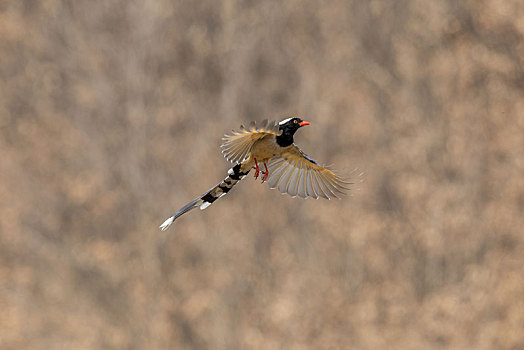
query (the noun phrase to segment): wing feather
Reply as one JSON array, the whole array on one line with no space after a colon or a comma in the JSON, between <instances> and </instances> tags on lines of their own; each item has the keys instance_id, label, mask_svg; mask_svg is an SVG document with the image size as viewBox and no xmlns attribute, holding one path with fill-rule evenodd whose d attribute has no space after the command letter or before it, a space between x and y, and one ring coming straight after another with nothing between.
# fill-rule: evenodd
<instances>
[{"instance_id":1,"label":"wing feather","mask_svg":"<svg viewBox=\"0 0 524 350\"><path fill-rule=\"evenodd\" d=\"M297 195L299 190L299 186L301 170L301 164L298 164L295 168L296 170L293 175L292 179L292 183L290 183L292 193L288 193L291 194L292 196L296 196Z\"/></svg>"},{"instance_id":2,"label":"wing feather","mask_svg":"<svg viewBox=\"0 0 524 350\"><path fill-rule=\"evenodd\" d=\"M307 174L307 170L305 168L301 168L298 181L297 184L297 192L298 196L302 198L306 198L307 196L307 192L305 180L305 175Z\"/></svg>"},{"instance_id":3,"label":"wing feather","mask_svg":"<svg viewBox=\"0 0 524 350\"><path fill-rule=\"evenodd\" d=\"M330 177L329 174L322 173L321 176L323 178L324 182L333 193L345 194L343 193L337 186Z\"/></svg>"},{"instance_id":4,"label":"wing feather","mask_svg":"<svg viewBox=\"0 0 524 350\"><path fill-rule=\"evenodd\" d=\"M291 164L290 162L288 166L282 176L279 182L278 188L281 193L287 193L287 188L290 177L294 168Z\"/></svg>"},{"instance_id":5,"label":"wing feather","mask_svg":"<svg viewBox=\"0 0 524 350\"><path fill-rule=\"evenodd\" d=\"M248 157L251 150L255 142L269 135L279 135L278 130L278 126L274 121L268 122L266 118L258 128L255 122L251 122L247 128L242 125L240 126L239 131L232 131L232 135L225 135L223 139L222 152L226 158L228 160L235 163L241 162Z\"/></svg>"},{"instance_id":6,"label":"wing feather","mask_svg":"<svg viewBox=\"0 0 524 350\"><path fill-rule=\"evenodd\" d=\"M311 172L306 171L305 174L306 194L306 199L308 195L316 199L318 199L318 195L315 192L313 186L312 180L312 176Z\"/></svg>"},{"instance_id":7,"label":"wing feather","mask_svg":"<svg viewBox=\"0 0 524 350\"><path fill-rule=\"evenodd\" d=\"M315 190L321 197L329 200L330 199L328 195L325 193L320 185L319 180L315 171L310 172L310 173L314 181Z\"/></svg>"},{"instance_id":8,"label":"wing feather","mask_svg":"<svg viewBox=\"0 0 524 350\"><path fill-rule=\"evenodd\" d=\"M271 168L269 177L268 182L270 188L272 189L276 188L285 171L289 166L289 164L285 162L284 162L281 157L278 162L273 163L273 167Z\"/></svg>"},{"instance_id":9,"label":"wing feather","mask_svg":"<svg viewBox=\"0 0 524 350\"><path fill-rule=\"evenodd\" d=\"M293 180L297 169L296 166L292 165L291 167L290 165L290 171L289 176L287 180L286 187L286 193L290 194L293 198L297 194L293 192L294 188L295 188Z\"/></svg>"},{"instance_id":10,"label":"wing feather","mask_svg":"<svg viewBox=\"0 0 524 350\"><path fill-rule=\"evenodd\" d=\"M315 174L319 179L319 184L323 190L329 198L338 198L334 192L332 191L331 190L328 185L325 181L320 173L315 173Z\"/></svg>"},{"instance_id":11,"label":"wing feather","mask_svg":"<svg viewBox=\"0 0 524 350\"><path fill-rule=\"evenodd\" d=\"M333 198L337 198L342 194L347 194L344 192L351 189L347 186L353 184L337 172L329 169L320 165L314 160L301 151L294 143L293 145L280 155L272 160L269 165L270 177L268 182L271 188L277 188L282 193L286 193L292 196L299 196L305 198L310 197L317 198L322 197L328 199Z\"/></svg>"}]
</instances>

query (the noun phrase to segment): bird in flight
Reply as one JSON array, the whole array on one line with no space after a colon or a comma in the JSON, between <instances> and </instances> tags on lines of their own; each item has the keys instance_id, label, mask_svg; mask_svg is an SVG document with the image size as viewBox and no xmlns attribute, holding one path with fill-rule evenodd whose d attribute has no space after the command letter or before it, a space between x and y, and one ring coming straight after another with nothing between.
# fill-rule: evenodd
<instances>
[{"instance_id":1,"label":"bird in flight","mask_svg":"<svg viewBox=\"0 0 524 350\"><path fill-rule=\"evenodd\" d=\"M271 189L277 188L281 193L304 198L311 197L317 199L321 197L326 199L337 198L337 195L344 194L344 190L349 190L348 186L354 184L336 172L320 165L300 150L294 143L293 136L298 129L311 123L296 117L292 117L283 120L277 124L273 122L269 123L265 119L258 127L253 121L247 128L241 125L239 131L233 131L232 135L227 135L223 138L222 151L226 159L236 164L228 172L228 176L220 183L202 195L187 204L170 217L159 227L165 231L178 217L187 212L198 207L203 210L228 192L254 168L254 174L255 180L262 172L262 183L267 181Z\"/></svg>"}]
</instances>

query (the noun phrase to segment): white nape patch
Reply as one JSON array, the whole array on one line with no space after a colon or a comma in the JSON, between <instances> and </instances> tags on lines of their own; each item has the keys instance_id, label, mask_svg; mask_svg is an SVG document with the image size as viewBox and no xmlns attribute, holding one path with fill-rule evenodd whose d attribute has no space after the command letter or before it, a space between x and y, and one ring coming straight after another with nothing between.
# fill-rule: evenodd
<instances>
[{"instance_id":1,"label":"white nape patch","mask_svg":"<svg viewBox=\"0 0 524 350\"><path fill-rule=\"evenodd\" d=\"M293 117L289 117L291 118L288 118L279 122L279 125L282 125L286 123L292 119L293 119Z\"/></svg>"},{"instance_id":2,"label":"white nape patch","mask_svg":"<svg viewBox=\"0 0 524 350\"><path fill-rule=\"evenodd\" d=\"M199 210L203 210L205 209L212 204L209 202L203 202L205 203L201 204L199 208L201 209Z\"/></svg>"},{"instance_id":3,"label":"white nape patch","mask_svg":"<svg viewBox=\"0 0 524 350\"><path fill-rule=\"evenodd\" d=\"M173 215L172 217L168 218L159 228L163 231L167 230L169 226L173 223L174 219Z\"/></svg>"},{"instance_id":4,"label":"white nape patch","mask_svg":"<svg viewBox=\"0 0 524 350\"><path fill-rule=\"evenodd\" d=\"M233 168L232 168L228 170L228 175L233 175L234 173L234 172Z\"/></svg>"}]
</instances>

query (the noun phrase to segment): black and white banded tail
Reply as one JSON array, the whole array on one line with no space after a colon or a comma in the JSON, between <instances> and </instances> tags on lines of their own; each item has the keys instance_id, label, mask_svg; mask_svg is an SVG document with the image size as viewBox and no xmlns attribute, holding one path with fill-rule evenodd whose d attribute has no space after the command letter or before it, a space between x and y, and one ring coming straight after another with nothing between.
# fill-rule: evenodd
<instances>
[{"instance_id":1,"label":"black and white banded tail","mask_svg":"<svg viewBox=\"0 0 524 350\"><path fill-rule=\"evenodd\" d=\"M206 209L210 205L219 198L225 195L235 184L241 180L248 174L250 169L242 171L241 164L237 164L228 171L228 176L220 183L202 195L187 204L164 222L160 227L164 231L180 216L189 211L198 207L202 210Z\"/></svg>"}]
</instances>

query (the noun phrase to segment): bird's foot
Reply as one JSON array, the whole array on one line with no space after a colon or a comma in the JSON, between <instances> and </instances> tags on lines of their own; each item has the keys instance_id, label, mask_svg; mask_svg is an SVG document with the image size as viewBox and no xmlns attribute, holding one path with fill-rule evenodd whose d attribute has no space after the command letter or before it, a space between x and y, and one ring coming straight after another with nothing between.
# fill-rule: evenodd
<instances>
[{"instance_id":1,"label":"bird's foot","mask_svg":"<svg viewBox=\"0 0 524 350\"><path fill-rule=\"evenodd\" d=\"M255 166L255 172L254 176L256 180L257 179L259 175L260 171L256 158L254 158Z\"/></svg>"},{"instance_id":2,"label":"bird's foot","mask_svg":"<svg viewBox=\"0 0 524 350\"><path fill-rule=\"evenodd\" d=\"M264 162L265 171L262 172L263 176L262 179L262 183L263 183L267 180L269 173L266 163Z\"/></svg>"}]
</instances>

